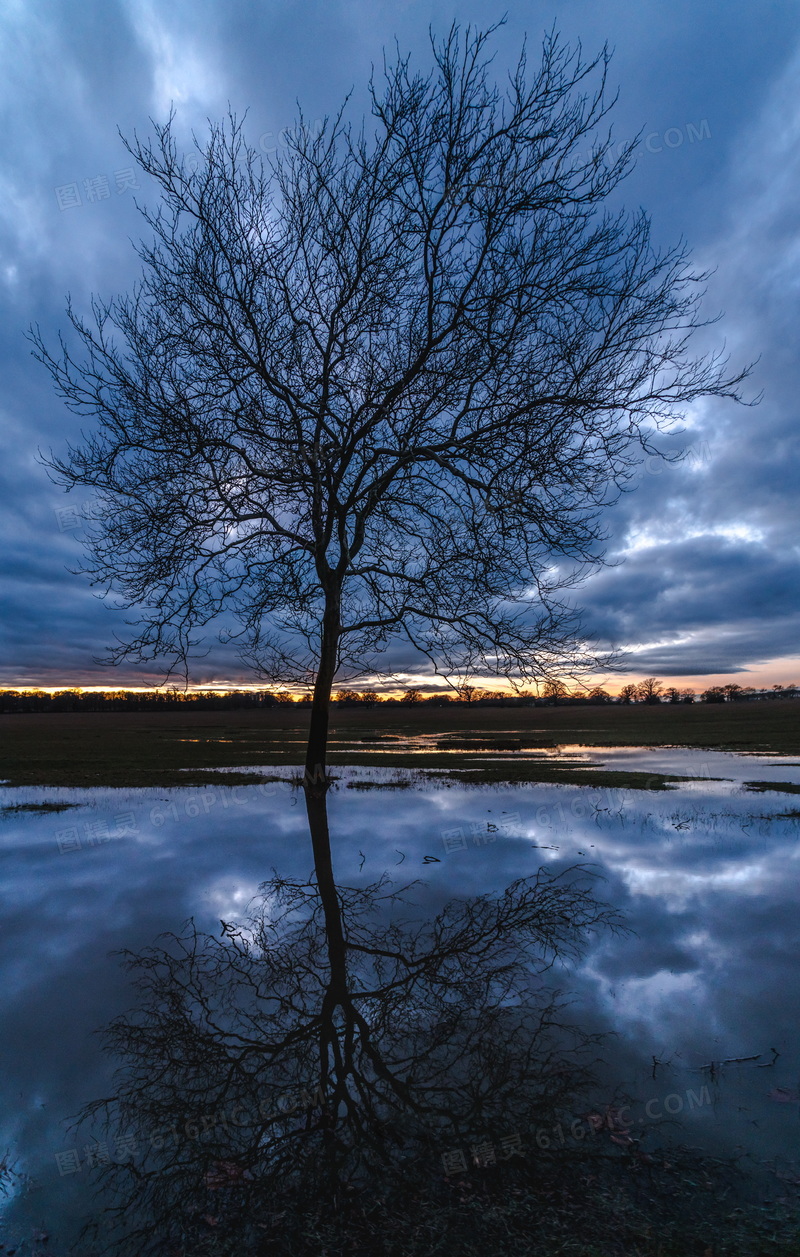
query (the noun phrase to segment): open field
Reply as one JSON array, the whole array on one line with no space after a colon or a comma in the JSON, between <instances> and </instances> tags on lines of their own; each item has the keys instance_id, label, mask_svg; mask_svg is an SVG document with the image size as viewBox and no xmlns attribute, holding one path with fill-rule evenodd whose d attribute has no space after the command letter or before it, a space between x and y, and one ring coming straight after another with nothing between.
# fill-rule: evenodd
<instances>
[{"instance_id":1,"label":"open field","mask_svg":"<svg viewBox=\"0 0 800 1257\"><path fill-rule=\"evenodd\" d=\"M589 707L519 708L453 706L449 708L385 706L334 709L331 722L330 764L450 769L467 767L500 780L581 781L591 774L592 783L661 789L668 778L628 773L604 773L601 783L598 771L522 756L563 746L679 746L800 756L800 701L782 700L764 703ZM218 780L208 770L224 767L242 768L247 775L226 778L232 784L252 778L252 769L263 766L302 767L309 708L286 706L267 709L215 712L0 714L0 777L9 785L66 786L139 786L196 785Z\"/></svg>"}]
</instances>

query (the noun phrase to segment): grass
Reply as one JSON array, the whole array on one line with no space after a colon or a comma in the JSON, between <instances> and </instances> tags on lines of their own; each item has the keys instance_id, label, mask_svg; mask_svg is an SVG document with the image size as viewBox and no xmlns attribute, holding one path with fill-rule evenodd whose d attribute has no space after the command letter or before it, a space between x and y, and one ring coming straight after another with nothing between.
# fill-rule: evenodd
<instances>
[{"instance_id":1,"label":"grass","mask_svg":"<svg viewBox=\"0 0 800 1257\"><path fill-rule=\"evenodd\" d=\"M23 803L0 807L0 816L22 813L45 814L58 813L81 805L76 803L60 802L43 802L39 803Z\"/></svg>"},{"instance_id":2,"label":"grass","mask_svg":"<svg viewBox=\"0 0 800 1257\"><path fill-rule=\"evenodd\" d=\"M655 1152L644 1165L629 1157L537 1159L517 1166L502 1166L451 1181L444 1190L435 1184L409 1183L405 1198L361 1204L346 1220L309 1230L329 1254L359 1253L387 1257L581 1257L796 1257L800 1250L800 1225L796 1200L753 1200L735 1166L681 1147Z\"/></svg>"},{"instance_id":3,"label":"grass","mask_svg":"<svg viewBox=\"0 0 800 1257\"><path fill-rule=\"evenodd\" d=\"M520 757L561 747L680 746L777 755L800 755L800 701L784 700L764 703L545 708L395 707L333 709L331 723L330 764L450 770L456 765L495 776L482 778L503 781L555 781L601 784L599 769ZM0 715L0 777L13 786L193 786L221 783L213 768L236 768L241 772L224 776L229 785L265 780L261 767L298 767L303 765L308 708L282 706L272 709L185 713L181 712L24 713ZM409 738L424 739L414 754L406 744ZM506 757L500 762L490 762L498 753Z\"/></svg>"},{"instance_id":4,"label":"grass","mask_svg":"<svg viewBox=\"0 0 800 1257\"><path fill-rule=\"evenodd\" d=\"M542 783L572 785L584 785L625 790L663 791L671 788L678 782L697 779L668 774L606 769L557 767L524 764L496 765L458 770L447 770L436 775L461 784L515 784Z\"/></svg>"},{"instance_id":5,"label":"grass","mask_svg":"<svg viewBox=\"0 0 800 1257\"><path fill-rule=\"evenodd\" d=\"M415 783L410 779L395 779L397 780L382 781L354 780L347 783L347 788L362 791L377 789L383 790L388 789L404 789L411 788Z\"/></svg>"},{"instance_id":6,"label":"grass","mask_svg":"<svg viewBox=\"0 0 800 1257\"><path fill-rule=\"evenodd\" d=\"M188 1228L189 1245L170 1251L218 1257L320 1257L540 1257L796 1257L800 1251L800 1216L795 1191L777 1182L766 1198L748 1187L746 1172L731 1159L723 1161L680 1145L634 1155L597 1150L553 1156L536 1154L446 1179L440 1166L409 1163L402 1178L395 1171L352 1195L343 1192L337 1200L277 1191L268 1210L258 1210L245 1221L230 1201L230 1214L221 1200L213 1217L192 1218Z\"/></svg>"},{"instance_id":7,"label":"grass","mask_svg":"<svg viewBox=\"0 0 800 1257\"><path fill-rule=\"evenodd\" d=\"M748 791L755 792L799 793L800 793L800 784L788 782L773 782L756 780L754 781L748 781L743 784Z\"/></svg>"}]
</instances>

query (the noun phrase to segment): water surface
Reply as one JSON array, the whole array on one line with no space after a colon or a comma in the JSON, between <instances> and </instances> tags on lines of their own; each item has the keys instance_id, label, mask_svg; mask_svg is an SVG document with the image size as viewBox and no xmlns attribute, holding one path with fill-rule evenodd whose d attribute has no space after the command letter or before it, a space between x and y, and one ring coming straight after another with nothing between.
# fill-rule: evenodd
<instances>
[{"instance_id":1,"label":"water surface","mask_svg":"<svg viewBox=\"0 0 800 1257\"><path fill-rule=\"evenodd\" d=\"M553 977L573 998L573 1019L617 1035L607 1046L605 1083L630 1095L632 1122L655 1127L646 1138L668 1138L671 1118L683 1122L682 1137L709 1149L743 1148L755 1164L770 1160L781 1174L791 1173L800 1133L800 985L796 977L800 934L800 800L780 783L800 784L800 764L787 758L668 748L586 749L560 748L561 757L623 769L681 774L693 779L659 792L542 784L468 787L397 770L341 769L328 801L335 873L341 884L364 885L388 871L398 886L422 878L411 895L417 916L431 916L451 897L497 892L543 865L556 871L581 863L599 876L597 895L622 909L633 936L591 938L583 961ZM275 870L288 878L307 878L312 865L303 797L288 782L231 788L220 771L220 786L190 790L0 790L4 926L1 952L3 1106L0 1149L9 1148L23 1177L6 1212L10 1235L29 1235L31 1227L69 1228L91 1205L85 1152L63 1124L83 1103L108 1091L112 1066L92 1032L135 1002L126 975L110 952L124 947L138 949L190 917L211 932L243 917L260 884ZM42 802L71 804L66 811L41 813L9 809ZM776 787L753 793L744 783L755 780ZM406 781L406 788L381 788L388 781Z\"/></svg>"}]
</instances>

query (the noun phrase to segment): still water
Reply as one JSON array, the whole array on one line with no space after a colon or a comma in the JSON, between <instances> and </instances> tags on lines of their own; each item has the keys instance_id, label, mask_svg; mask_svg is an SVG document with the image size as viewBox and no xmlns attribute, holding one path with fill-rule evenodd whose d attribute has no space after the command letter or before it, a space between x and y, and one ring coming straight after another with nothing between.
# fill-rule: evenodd
<instances>
[{"instance_id":1,"label":"still water","mask_svg":"<svg viewBox=\"0 0 800 1257\"><path fill-rule=\"evenodd\" d=\"M366 885L388 872L397 887L416 882L408 897L418 918L432 917L450 898L495 893L543 865L556 872L581 863L597 878L596 896L620 909L632 934L590 936L582 960L556 971L552 980L572 998L571 1018L589 1029L609 1032L602 1085L625 1091L631 1123L648 1124L650 1142L678 1138L713 1151L741 1150L752 1164L786 1179L797 1175L800 1131L800 980L800 799L780 784L800 784L800 764L784 758L665 748L598 750L566 747L563 754L614 769L675 773L692 779L662 792L542 784L469 787L396 770L340 769L328 803L335 876L344 885ZM274 873L299 880L311 876L312 862L303 796L287 781L231 789L220 771L220 786L188 790L0 789L3 916L0 1152L15 1169L4 1204L5 1243L20 1243L19 1253L36 1251L36 1231L48 1232L50 1254L92 1206L85 1150L65 1123L84 1103L109 1092L114 1063L102 1054L95 1031L135 1002L129 979L112 951L142 948L189 918L212 933L244 917L262 882ZM71 804L60 812L25 811L25 804ZM748 789L752 780L775 788Z\"/></svg>"}]
</instances>

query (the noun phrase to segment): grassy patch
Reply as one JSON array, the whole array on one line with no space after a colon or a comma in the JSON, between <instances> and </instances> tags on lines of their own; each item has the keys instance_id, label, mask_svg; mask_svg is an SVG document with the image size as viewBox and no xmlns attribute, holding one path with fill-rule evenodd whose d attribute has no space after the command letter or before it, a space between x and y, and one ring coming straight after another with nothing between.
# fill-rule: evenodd
<instances>
[{"instance_id":1,"label":"grassy patch","mask_svg":"<svg viewBox=\"0 0 800 1257\"><path fill-rule=\"evenodd\" d=\"M43 802L41 803L22 803L0 807L0 815L4 816L19 813L40 813L45 814L62 812L71 808L80 807L79 803L57 802Z\"/></svg>"},{"instance_id":2,"label":"grassy patch","mask_svg":"<svg viewBox=\"0 0 800 1257\"><path fill-rule=\"evenodd\" d=\"M677 783L694 779L669 774L584 768L556 767L541 763L523 762L498 764L461 770L446 770L436 775L441 778L445 778L461 784L515 784L542 783L601 787L636 790L664 791L673 788Z\"/></svg>"},{"instance_id":3,"label":"grassy patch","mask_svg":"<svg viewBox=\"0 0 800 1257\"><path fill-rule=\"evenodd\" d=\"M489 739L480 737L470 739L444 738L439 741L437 749L444 751L464 750L469 751L514 752L523 750L523 741L519 739Z\"/></svg>"},{"instance_id":4,"label":"grassy patch","mask_svg":"<svg viewBox=\"0 0 800 1257\"><path fill-rule=\"evenodd\" d=\"M286 777L272 774L230 771L222 772L211 770L177 769L168 769L132 771L112 780L102 782L103 785L138 787L161 787L165 788L209 786L234 787L241 785L255 785L288 781Z\"/></svg>"},{"instance_id":5,"label":"grassy patch","mask_svg":"<svg viewBox=\"0 0 800 1257\"><path fill-rule=\"evenodd\" d=\"M800 701L790 700L760 703L609 707L519 708L470 708L466 705L410 711L405 707L332 710L330 762L339 765L420 768L482 767L479 758L494 754L525 752L560 747L681 746L776 755L800 755ZM309 717L307 708L282 708L221 712L179 712L22 713L0 715L0 776L11 786L147 787L223 784L209 769L228 767L248 776L228 777L228 785L266 778L252 774L267 767L301 768ZM402 740L422 736L431 739L423 754L409 754ZM532 762L525 760L526 780L548 779L526 775Z\"/></svg>"},{"instance_id":6,"label":"grassy patch","mask_svg":"<svg viewBox=\"0 0 800 1257\"><path fill-rule=\"evenodd\" d=\"M445 1179L439 1165L409 1166L402 1180L396 1169L365 1189L343 1193L335 1208L321 1195L276 1194L272 1207L253 1219L260 1233L258 1245L245 1248L230 1241L242 1231L234 1220L231 1235L227 1230L224 1202L210 1225L195 1226L193 1253L268 1252L275 1257L316 1257L321 1253L367 1257L796 1257L800 1250L800 1218L795 1194L776 1183L778 1200L759 1200L736 1165L687 1148L674 1146L618 1156L589 1152L549 1156L531 1155Z\"/></svg>"},{"instance_id":7,"label":"grassy patch","mask_svg":"<svg viewBox=\"0 0 800 1257\"><path fill-rule=\"evenodd\" d=\"M391 789L404 789L411 788L414 783L409 779L395 779L387 781L379 781L357 780L351 781L347 783L347 788L361 791Z\"/></svg>"},{"instance_id":8,"label":"grassy patch","mask_svg":"<svg viewBox=\"0 0 800 1257\"><path fill-rule=\"evenodd\" d=\"M800 794L800 784L787 782L751 781L744 782L745 789L752 792L768 792Z\"/></svg>"}]
</instances>

